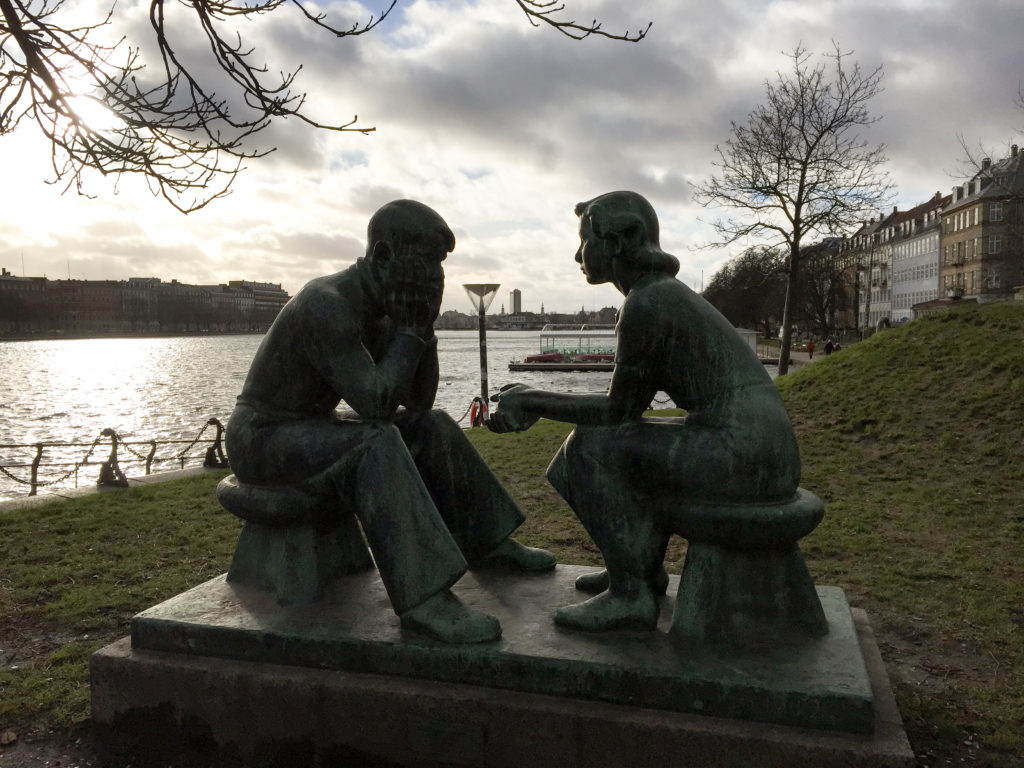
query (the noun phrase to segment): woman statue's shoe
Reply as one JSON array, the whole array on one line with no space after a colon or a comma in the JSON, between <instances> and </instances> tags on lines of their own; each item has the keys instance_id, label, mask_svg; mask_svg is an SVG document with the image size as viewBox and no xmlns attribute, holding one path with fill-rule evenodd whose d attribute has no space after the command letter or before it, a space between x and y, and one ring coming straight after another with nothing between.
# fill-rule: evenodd
<instances>
[{"instance_id":1,"label":"woman statue's shoe","mask_svg":"<svg viewBox=\"0 0 1024 768\"><path fill-rule=\"evenodd\" d=\"M648 584L643 581L632 595L620 595L606 591L581 603L570 605L558 610L555 616L555 623L566 628L587 631L599 631L628 629L637 630L654 630L657 625L659 610L656 598Z\"/></svg>"},{"instance_id":2,"label":"woman statue's shoe","mask_svg":"<svg viewBox=\"0 0 1024 768\"><path fill-rule=\"evenodd\" d=\"M554 568L556 564L556 559L551 553L543 549L526 546L509 537L488 554L472 563L470 567L474 569L478 568L501 567L527 572L537 572L548 571Z\"/></svg>"}]
</instances>

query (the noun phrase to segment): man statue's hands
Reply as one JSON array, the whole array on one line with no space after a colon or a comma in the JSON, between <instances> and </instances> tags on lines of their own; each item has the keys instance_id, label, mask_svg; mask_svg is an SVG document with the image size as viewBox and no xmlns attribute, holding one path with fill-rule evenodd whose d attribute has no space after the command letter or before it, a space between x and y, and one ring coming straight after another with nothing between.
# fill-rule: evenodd
<instances>
[{"instance_id":1,"label":"man statue's hands","mask_svg":"<svg viewBox=\"0 0 1024 768\"><path fill-rule=\"evenodd\" d=\"M498 404L486 422L488 427L492 432L499 433L515 432L527 430L536 423L539 417L530 415L526 408L528 398L534 389L524 384L506 385L490 399Z\"/></svg>"},{"instance_id":2,"label":"man statue's hands","mask_svg":"<svg viewBox=\"0 0 1024 768\"><path fill-rule=\"evenodd\" d=\"M388 313L399 329L416 334L426 341L433 337L433 324L439 312L443 290L443 272L440 277L428 275L428 271L418 259L401 259L391 267L395 272L390 276L386 299Z\"/></svg>"}]
</instances>

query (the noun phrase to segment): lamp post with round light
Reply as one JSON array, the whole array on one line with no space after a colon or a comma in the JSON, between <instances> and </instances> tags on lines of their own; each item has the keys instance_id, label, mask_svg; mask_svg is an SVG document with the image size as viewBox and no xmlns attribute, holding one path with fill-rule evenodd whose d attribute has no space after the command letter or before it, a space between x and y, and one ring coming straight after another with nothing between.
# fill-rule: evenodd
<instances>
[{"instance_id":1,"label":"lamp post with round light","mask_svg":"<svg viewBox=\"0 0 1024 768\"><path fill-rule=\"evenodd\" d=\"M478 314L480 354L481 394L484 404L488 403L488 382L486 344L486 326L485 313L496 295L501 284L462 284Z\"/></svg>"}]
</instances>

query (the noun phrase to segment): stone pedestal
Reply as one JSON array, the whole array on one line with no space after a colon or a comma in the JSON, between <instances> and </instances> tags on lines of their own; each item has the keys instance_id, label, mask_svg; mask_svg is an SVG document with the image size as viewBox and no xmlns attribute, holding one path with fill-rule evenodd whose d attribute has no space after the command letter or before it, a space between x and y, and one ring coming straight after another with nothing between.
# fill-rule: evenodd
<instances>
[{"instance_id":1,"label":"stone pedestal","mask_svg":"<svg viewBox=\"0 0 1024 768\"><path fill-rule=\"evenodd\" d=\"M854 619L840 589L819 588L830 631L825 637L741 652L669 638L673 599L665 597L660 632L576 633L558 629L550 619L555 608L578 599L572 583L586 568L559 566L553 573L528 576L470 573L454 589L465 602L498 615L505 631L502 640L479 646L448 646L402 630L375 572L343 576L327 603L281 608L268 593L239 591L220 577L135 617L131 637L98 652L92 660L93 719L111 744L144 750L167 738L187 737L199 748L249 764L310 764L316 759L380 765L553 766L911 766L913 760L865 616Z\"/></svg>"}]
</instances>

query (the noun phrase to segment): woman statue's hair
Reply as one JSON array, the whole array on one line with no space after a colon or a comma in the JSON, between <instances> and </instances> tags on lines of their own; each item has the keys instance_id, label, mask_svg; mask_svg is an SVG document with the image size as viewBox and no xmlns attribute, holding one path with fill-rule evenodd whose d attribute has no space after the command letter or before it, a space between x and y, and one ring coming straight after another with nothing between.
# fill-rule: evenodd
<instances>
[{"instance_id":1,"label":"woman statue's hair","mask_svg":"<svg viewBox=\"0 0 1024 768\"><path fill-rule=\"evenodd\" d=\"M585 202L578 203L574 209L577 216L588 221L591 229L598 238L622 237L635 232L641 235L639 249L623 253L623 257L631 260L636 267L646 272L663 272L673 276L678 272L680 265L677 258L661 250L659 239L660 234L657 216L651 204L638 193L626 191L617 191L604 194Z\"/></svg>"}]
</instances>

